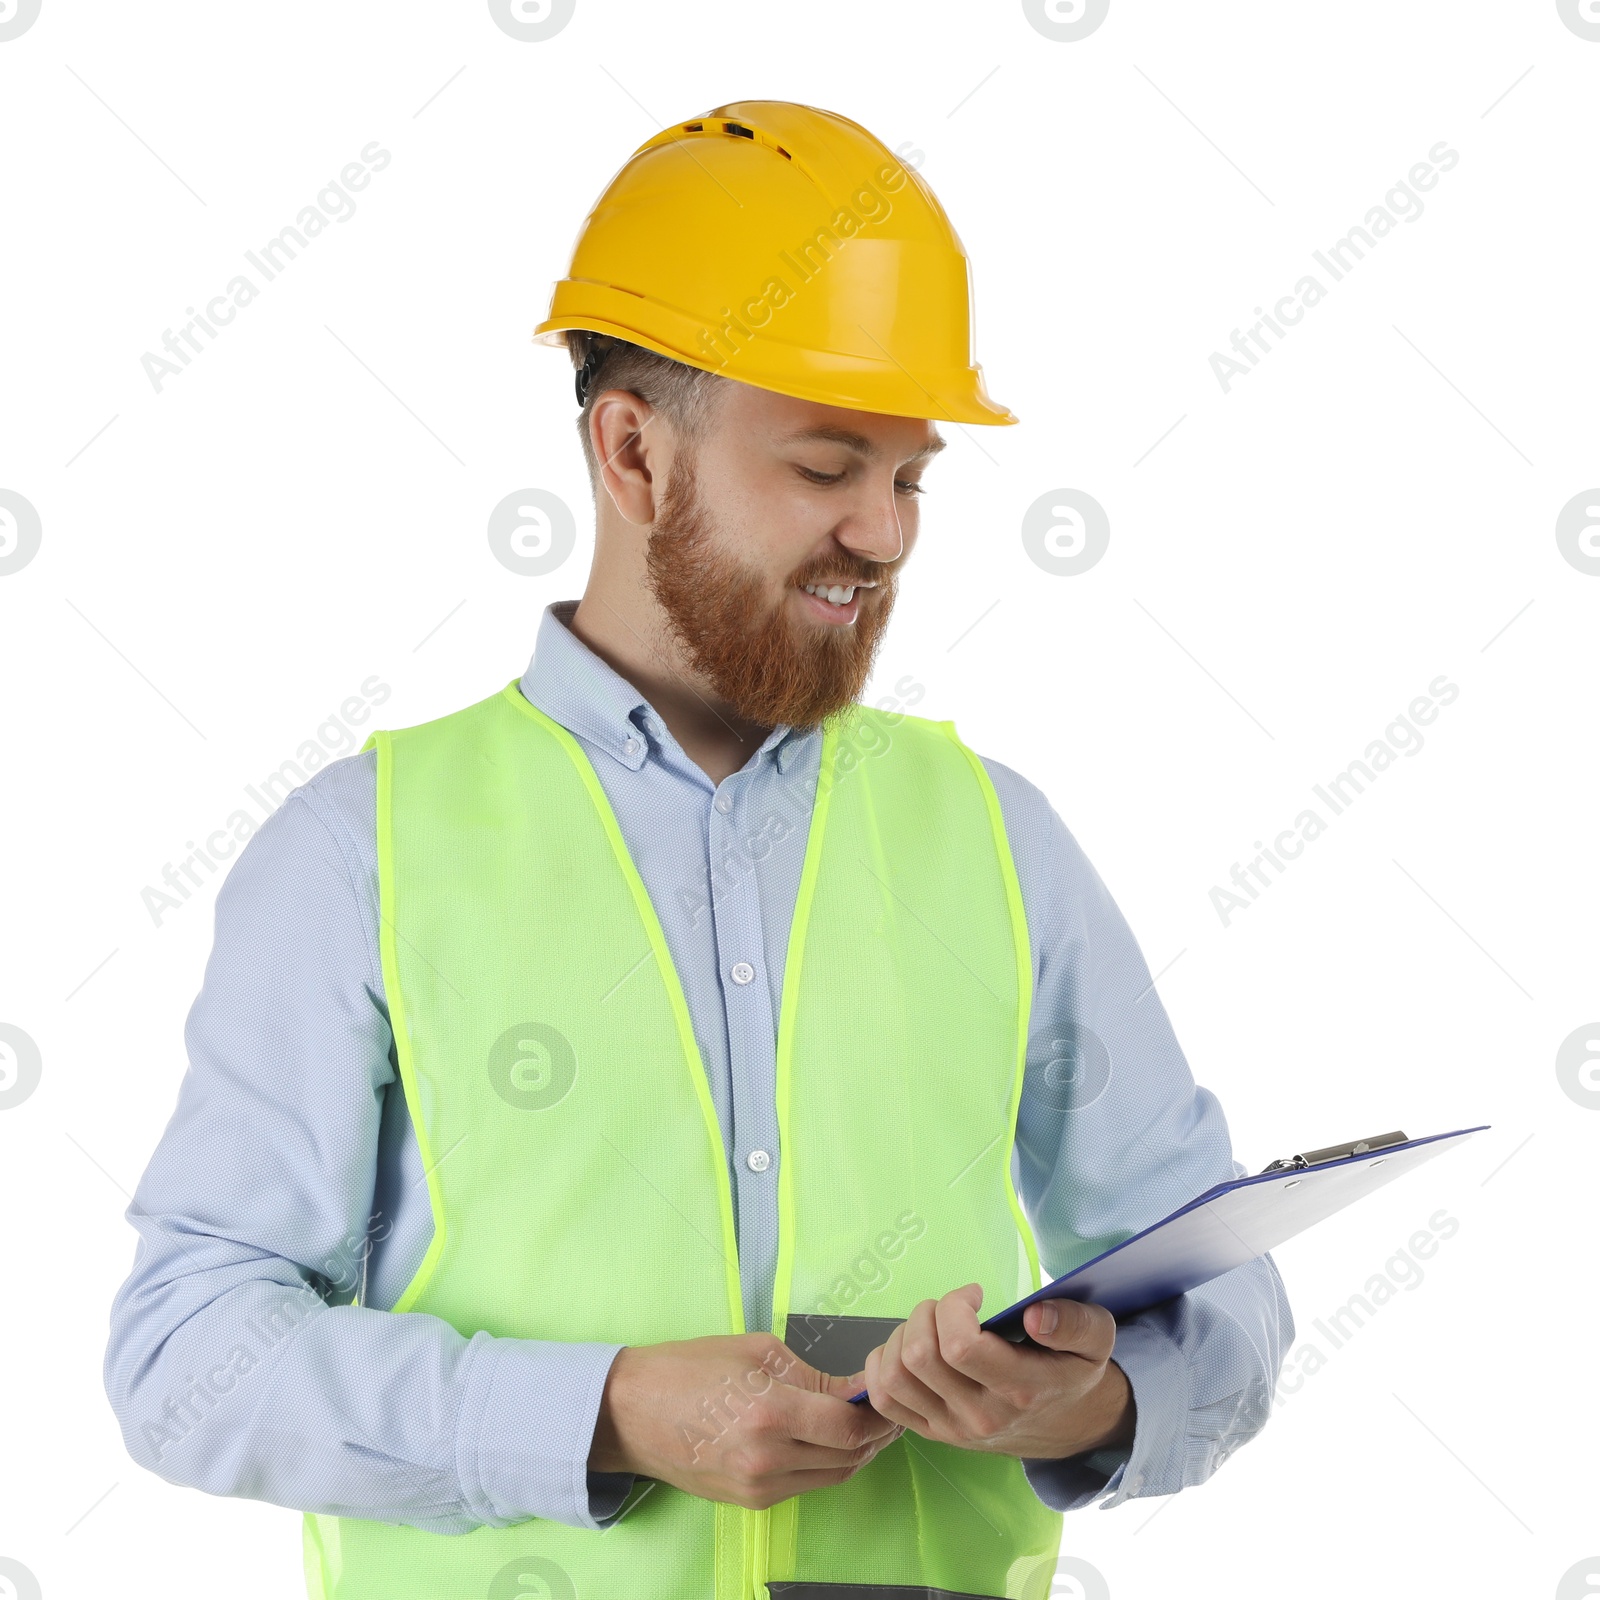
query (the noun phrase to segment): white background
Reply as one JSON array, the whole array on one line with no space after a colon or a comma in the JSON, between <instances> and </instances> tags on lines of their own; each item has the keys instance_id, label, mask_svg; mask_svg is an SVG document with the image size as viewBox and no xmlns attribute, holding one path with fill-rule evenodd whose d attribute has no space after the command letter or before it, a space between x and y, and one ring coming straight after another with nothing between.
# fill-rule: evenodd
<instances>
[{"instance_id":1,"label":"white background","mask_svg":"<svg viewBox=\"0 0 1600 1600\"><path fill-rule=\"evenodd\" d=\"M847 113L922 165L974 259L978 358L1019 428L951 427L872 697L910 675L931 713L1044 787L1134 926L1197 1078L1221 1096L1242 1162L1399 1126L1414 1136L1487 1121L1493 1130L1276 1253L1300 1325L1290 1373L1317 1347L1328 1360L1204 1487L1069 1518L1062 1550L1094 1564L1113 1596L1555 1594L1573 1563L1596 1555L1594 1181L1600 1094L1562 1091L1557 1047L1596 1020L1596 625L1600 580L1560 554L1557 513L1598 482L1595 183L1600 54L1547 0L1517 4L1188 5L1124 0L1081 42L1047 39L1015 3L767 7L584 0L556 38L517 43L480 3L150 7L47 0L35 25L0 48L1 483L39 511L40 553L1 582L0 1020L37 1042L43 1081L0 1117L0 1213L5 1220L0 1554L27 1564L47 1600L93 1593L280 1597L300 1592L299 1522L289 1511L172 1488L129 1462L100 1386L108 1305L133 1256L122 1211L176 1098L184 1022L207 956L214 880L156 927L140 896L375 673L394 690L382 718L401 727L478 699L523 669L541 607L583 589L590 515L564 353L529 343L584 213L617 166L656 128L738 98L792 98ZM393 159L331 227L158 394L140 360L375 139ZM1460 693L1404 756L1226 928L1208 896L1443 673ZM1229 394L1208 363L1443 140L1460 160ZM517 577L493 558L484 529L493 505L527 486L559 494L579 517L578 551L550 577ZM1063 486L1095 496L1111 520L1109 553L1082 576L1047 574L1022 548L1026 508ZM1460 1228L1342 1348L1316 1330L1443 1209Z\"/></svg>"}]
</instances>

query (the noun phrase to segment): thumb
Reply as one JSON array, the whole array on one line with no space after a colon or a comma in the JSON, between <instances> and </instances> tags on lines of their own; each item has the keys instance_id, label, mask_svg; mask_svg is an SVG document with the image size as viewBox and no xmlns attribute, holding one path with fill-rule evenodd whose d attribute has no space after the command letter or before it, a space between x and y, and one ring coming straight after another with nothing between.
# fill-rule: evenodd
<instances>
[{"instance_id":1,"label":"thumb","mask_svg":"<svg viewBox=\"0 0 1600 1600\"><path fill-rule=\"evenodd\" d=\"M1046 1299L1028 1308L1024 1314L1024 1326L1030 1337L1047 1348L1061 1351L1074 1350L1084 1329L1085 1313L1077 1303L1068 1299Z\"/></svg>"},{"instance_id":2,"label":"thumb","mask_svg":"<svg viewBox=\"0 0 1600 1600\"><path fill-rule=\"evenodd\" d=\"M816 1393L832 1393L834 1384L843 1381L835 1378L808 1363L785 1346L780 1353L780 1359L770 1368L776 1380L788 1386Z\"/></svg>"},{"instance_id":3,"label":"thumb","mask_svg":"<svg viewBox=\"0 0 1600 1600\"><path fill-rule=\"evenodd\" d=\"M852 1375L820 1375L825 1386L824 1392L832 1397L847 1400L867 1389L865 1369Z\"/></svg>"}]
</instances>

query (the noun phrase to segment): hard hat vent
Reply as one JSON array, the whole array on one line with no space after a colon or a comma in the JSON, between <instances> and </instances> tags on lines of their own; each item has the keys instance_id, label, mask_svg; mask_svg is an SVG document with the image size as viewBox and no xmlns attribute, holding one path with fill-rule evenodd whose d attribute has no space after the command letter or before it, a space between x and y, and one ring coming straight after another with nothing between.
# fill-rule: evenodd
<instances>
[{"instance_id":1,"label":"hard hat vent","mask_svg":"<svg viewBox=\"0 0 1600 1600\"><path fill-rule=\"evenodd\" d=\"M786 160L793 161L793 157L787 149L765 137L760 136L749 126L729 121L711 125L709 129L704 121L696 121L680 125L680 132L687 133L721 132L726 135L743 138L764 144Z\"/></svg>"}]
</instances>

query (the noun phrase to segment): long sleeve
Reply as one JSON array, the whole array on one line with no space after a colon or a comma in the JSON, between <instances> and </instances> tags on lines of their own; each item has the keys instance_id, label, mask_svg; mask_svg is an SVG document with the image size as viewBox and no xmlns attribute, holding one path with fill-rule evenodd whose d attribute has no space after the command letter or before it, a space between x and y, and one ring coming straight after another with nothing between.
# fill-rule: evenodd
<instances>
[{"instance_id":1,"label":"long sleeve","mask_svg":"<svg viewBox=\"0 0 1600 1600\"><path fill-rule=\"evenodd\" d=\"M337 819L371 795L371 760L357 756L334 764L292 795L247 843L218 894L213 950L185 1031L189 1063L175 1109L126 1215L140 1236L134 1268L114 1302L103 1378L132 1457L174 1484L454 1534L539 1516L591 1528L615 1517L632 1479L588 1474L586 1464L605 1377L618 1347L464 1336L439 1318L357 1304L385 1251L403 1253L398 1282L409 1276L431 1229L425 1186L405 1181L374 1199L380 1144L395 1137L393 1044L376 957L375 896L358 847Z\"/></svg>"},{"instance_id":2,"label":"long sleeve","mask_svg":"<svg viewBox=\"0 0 1600 1600\"><path fill-rule=\"evenodd\" d=\"M1021 882L1035 951L1036 991L1016 1146L1017 1191L1037 1236L1046 1277L1058 1276L1147 1226L1213 1184L1246 1174L1234 1159L1224 1112L1215 1095L1194 1082L1135 938L1092 864L1039 791L1002 765L985 763L996 784ZM1059 1511L1171 1493L1201 1482L1266 1423L1281 1362L1294 1337L1294 1318L1270 1254L1119 1323L1113 1358L1128 1376L1137 1412L1132 1447L1095 1451L1057 1461L1027 1460L1024 1467L1039 1498Z\"/></svg>"}]
</instances>

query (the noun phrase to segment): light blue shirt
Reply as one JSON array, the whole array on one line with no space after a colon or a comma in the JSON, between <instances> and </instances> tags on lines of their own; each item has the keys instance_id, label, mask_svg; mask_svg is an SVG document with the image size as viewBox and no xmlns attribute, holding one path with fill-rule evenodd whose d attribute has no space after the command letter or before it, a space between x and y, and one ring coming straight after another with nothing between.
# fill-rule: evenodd
<instances>
[{"instance_id":1,"label":"light blue shirt","mask_svg":"<svg viewBox=\"0 0 1600 1600\"><path fill-rule=\"evenodd\" d=\"M464 1335L434 1316L389 1311L419 1266L433 1232L427 1185L397 1071L378 949L374 755L338 759L294 791L243 849L217 896L214 945L185 1033L189 1065L173 1113L126 1215L141 1237L133 1269L113 1305L104 1381L132 1457L172 1482L297 1508L456 1533L538 1517L594 1529L614 1520L634 1479L586 1467L603 1386L618 1346ZM728 1154L747 1327L770 1328L781 1151L775 1107L776 1019L822 736L776 727L739 771L715 786L679 746L647 701L564 625L576 601L547 608L521 692L576 737L594 766L657 911L684 990ZM1213 1184L1242 1175L1217 1098L1194 1083L1135 939L1099 877L1040 791L1008 768L987 760L1018 872L1035 965L1035 1008L1012 1170L1048 1275L1057 1275L1138 1231ZM1277 1267L1265 1256L1118 1325L1113 1357L1128 1375L1138 1411L1132 1448L1024 1464L1036 1494L1058 1510L1170 1493L1201 1481L1262 1426L1294 1325ZM751 961L761 982L723 981L739 960ZM763 1171L746 1162L753 1149L770 1153Z\"/></svg>"}]
</instances>

